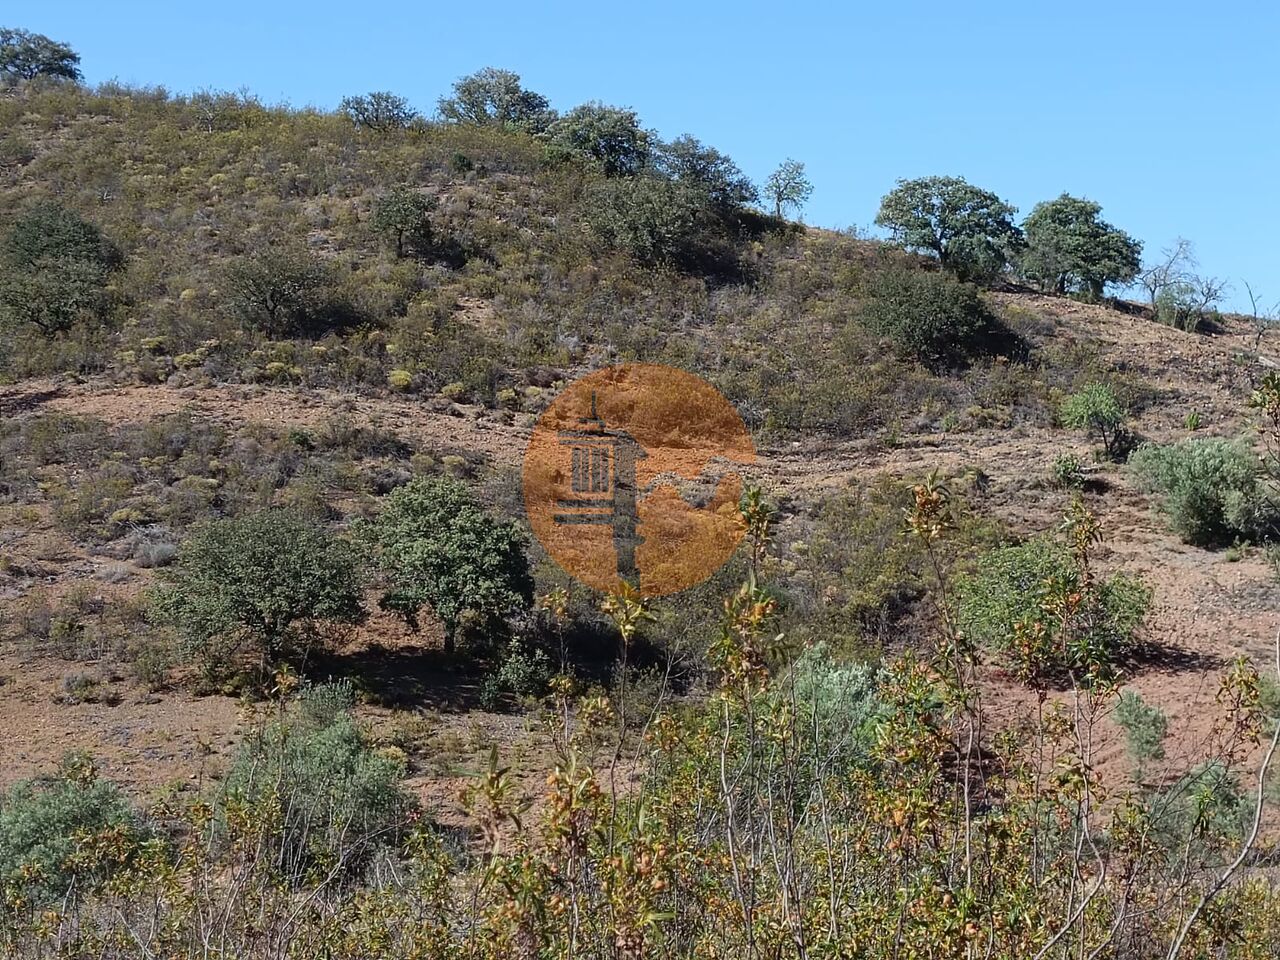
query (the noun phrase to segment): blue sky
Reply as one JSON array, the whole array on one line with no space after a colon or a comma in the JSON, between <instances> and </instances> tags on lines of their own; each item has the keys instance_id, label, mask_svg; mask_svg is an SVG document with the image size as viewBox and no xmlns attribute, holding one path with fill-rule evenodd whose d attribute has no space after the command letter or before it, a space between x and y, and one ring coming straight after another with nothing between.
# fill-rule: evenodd
<instances>
[{"instance_id":1,"label":"blue sky","mask_svg":"<svg viewBox=\"0 0 1280 960\"><path fill-rule=\"evenodd\" d=\"M85 78L162 85L173 91L249 88L267 101L333 107L345 94L390 88L428 113L456 78L488 64L513 69L561 110L591 98L631 107L664 137L688 132L728 153L757 181L787 156L805 161L815 190L804 219L820 226L869 228L882 195L901 177L956 174L1000 194L1026 214L1035 203L1066 191L1100 201L1106 218L1143 240L1150 254L1182 235L1194 242L1204 272L1232 280L1231 307L1246 307L1245 280L1270 304L1280 301L1280 186L1280 7L1264 2L955 3L665 3L310 3L226 0L210 4L10 1L0 20L67 41L82 54Z\"/></svg>"}]
</instances>

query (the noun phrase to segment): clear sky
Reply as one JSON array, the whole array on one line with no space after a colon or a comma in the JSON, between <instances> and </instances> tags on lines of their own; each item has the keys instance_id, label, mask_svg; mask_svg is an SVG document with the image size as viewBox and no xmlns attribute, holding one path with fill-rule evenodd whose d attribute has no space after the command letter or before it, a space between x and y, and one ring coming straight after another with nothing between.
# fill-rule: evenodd
<instances>
[{"instance_id":1,"label":"clear sky","mask_svg":"<svg viewBox=\"0 0 1280 960\"><path fill-rule=\"evenodd\" d=\"M759 182L786 156L804 161L815 189L804 219L820 226L870 228L880 198L900 177L957 174L1004 197L1024 213L1064 190L1102 202L1105 217L1142 240L1151 254L1181 235L1194 242L1204 272L1232 280L1231 307L1246 308L1245 279L1271 304L1280 301L1280 186L1280 7L1271 2L1152 0L874 3L743 2L539 3L533 2L351 3L220 0L213 2L102 2L9 0L0 12L0 24L31 29L70 43L82 56L86 80L162 85L175 92L246 87L268 101L332 108L346 94L389 88L428 114L456 78L486 65L513 69L561 110L591 99L632 107L665 138L688 132L728 153Z\"/></svg>"}]
</instances>

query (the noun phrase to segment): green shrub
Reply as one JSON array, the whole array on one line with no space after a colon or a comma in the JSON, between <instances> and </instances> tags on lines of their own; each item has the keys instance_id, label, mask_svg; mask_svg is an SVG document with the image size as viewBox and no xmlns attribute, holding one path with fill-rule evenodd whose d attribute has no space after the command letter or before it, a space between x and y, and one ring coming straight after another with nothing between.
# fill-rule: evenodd
<instances>
[{"instance_id":1,"label":"green shrub","mask_svg":"<svg viewBox=\"0 0 1280 960\"><path fill-rule=\"evenodd\" d=\"M1065 542L1044 535L991 551L980 557L974 574L957 579L957 621L967 637L981 645L1001 652L1010 659L1021 678L1037 683L1065 673L1089 675L1109 675L1135 643L1135 633L1143 621L1150 602L1150 592L1138 579L1117 573L1106 579L1096 578L1087 586L1080 561Z\"/></svg>"},{"instance_id":2,"label":"green shrub","mask_svg":"<svg viewBox=\"0 0 1280 960\"><path fill-rule=\"evenodd\" d=\"M1263 482L1260 460L1243 442L1217 438L1189 438L1169 445L1144 444L1131 456L1130 465L1146 489L1159 495L1161 509L1168 517L1174 529L1186 542L1202 546L1218 546L1232 543L1237 538L1259 538L1273 531L1277 521L1277 506L1271 488Z\"/></svg>"},{"instance_id":3,"label":"green shrub","mask_svg":"<svg viewBox=\"0 0 1280 960\"><path fill-rule=\"evenodd\" d=\"M960 361L981 349L994 331L994 321L976 288L945 273L919 270L892 269L875 274L867 290L871 298L859 311L860 321L875 335L888 338L905 354L930 366L942 366Z\"/></svg>"},{"instance_id":4,"label":"green shrub","mask_svg":"<svg viewBox=\"0 0 1280 960\"><path fill-rule=\"evenodd\" d=\"M599 182L589 190L582 217L594 239L605 248L625 251L641 264L648 266L666 265L690 270L717 258L732 258L733 248L725 239L705 194L694 188L652 175Z\"/></svg>"},{"instance_id":5,"label":"green shrub","mask_svg":"<svg viewBox=\"0 0 1280 960\"><path fill-rule=\"evenodd\" d=\"M299 629L315 621L356 622L362 615L361 580L357 574L356 557L349 545L306 518L287 510L271 510L199 526L181 547L176 564L165 573L165 585L153 598L154 613L177 628L191 654L207 667L218 667L238 651L249 650L260 656L265 665L287 654L300 638Z\"/></svg>"},{"instance_id":6,"label":"green shrub","mask_svg":"<svg viewBox=\"0 0 1280 960\"><path fill-rule=\"evenodd\" d=\"M1076 454L1066 453L1056 457L1051 469L1051 478L1054 484L1060 487L1075 488L1081 487L1085 480L1084 466L1080 458Z\"/></svg>"},{"instance_id":7,"label":"green shrub","mask_svg":"<svg viewBox=\"0 0 1280 960\"><path fill-rule=\"evenodd\" d=\"M375 230L388 236L394 241L396 256L401 258L407 251L421 256L429 253L433 244L433 232L429 215L435 206L434 200L413 189L398 187L378 198L374 206L372 223Z\"/></svg>"},{"instance_id":8,"label":"green shrub","mask_svg":"<svg viewBox=\"0 0 1280 960\"><path fill-rule=\"evenodd\" d=\"M1102 441L1106 456L1113 457L1120 451L1124 436L1123 426L1126 413L1115 392L1108 385L1095 383L1087 385L1064 399L1059 409L1059 418L1065 426L1086 430L1090 436Z\"/></svg>"},{"instance_id":9,"label":"green shrub","mask_svg":"<svg viewBox=\"0 0 1280 960\"><path fill-rule=\"evenodd\" d=\"M81 755L68 755L54 779L21 782L0 795L0 886L12 901L14 894L35 905L62 900L72 889L87 890L106 877L115 863L111 857L88 857L78 855L101 838L113 834L126 842L118 848L122 853L143 835L138 819L116 785L98 777L92 761Z\"/></svg>"},{"instance_id":10,"label":"green shrub","mask_svg":"<svg viewBox=\"0 0 1280 960\"><path fill-rule=\"evenodd\" d=\"M546 652L518 638L513 638L499 667L487 676L481 690L481 703L486 709L495 710L500 706L504 695L510 695L517 698L538 697L544 693L553 673L551 662Z\"/></svg>"},{"instance_id":11,"label":"green shrub","mask_svg":"<svg viewBox=\"0 0 1280 960\"><path fill-rule=\"evenodd\" d=\"M380 846L394 842L412 804L400 786L402 763L395 757L376 751L350 713L355 700L350 684L326 684L305 690L293 715L271 724L245 739L226 780L223 806L228 828L253 830L268 847L282 878L291 885L312 882L331 876L356 877Z\"/></svg>"},{"instance_id":12,"label":"green shrub","mask_svg":"<svg viewBox=\"0 0 1280 960\"><path fill-rule=\"evenodd\" d=\"M92 264L104 271L119 266L120 255L113 245L105 238L99 228L71 210L53 202L40 202L14 222L0 249L0 257L11 267L34 269L49 262L74 261Z\"/></svg>"},{"instance_id":13,"label":"green shrub","mask_svg":"<svg viewBox=\"0 0 1280 960\"><path fill-rule=\"evenodd\" d=\"M1115 717L1117 722L1125 732L1128 751L1140 772L1150 761L1164 758L1163 743L1168 731L1168 720L1164 712L1157 707L1146 704L1139 693L1126 689L1121 694L1116 706Z\"/></svg>"}]
</instances>

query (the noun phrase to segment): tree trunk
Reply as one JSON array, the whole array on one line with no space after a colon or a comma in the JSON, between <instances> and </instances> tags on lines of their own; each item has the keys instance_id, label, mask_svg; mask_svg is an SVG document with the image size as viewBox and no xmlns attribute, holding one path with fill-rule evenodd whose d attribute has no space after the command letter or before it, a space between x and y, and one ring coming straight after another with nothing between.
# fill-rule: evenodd
<instances>
[{"instance_id":1,"label":"tree trunk","mask_svg":"<svg viewBox=\"0 0 1280 960\"><path fill-rule=\"evenodd\" d=\"M448 622L444 623L444 644L443 648L445 654L451 656L455 653L456 645L455 639L456 629L456 625Z\"/></svg>"}]
</instances>

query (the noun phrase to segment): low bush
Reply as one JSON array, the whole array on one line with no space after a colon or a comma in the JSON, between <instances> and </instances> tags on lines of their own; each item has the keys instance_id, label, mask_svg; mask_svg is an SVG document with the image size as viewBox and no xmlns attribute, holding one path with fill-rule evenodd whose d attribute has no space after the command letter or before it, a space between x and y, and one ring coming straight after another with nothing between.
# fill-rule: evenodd
<instances>
[{"instance_id":1,"label":"low bush","mask_svg":"<svg viewBox=\"0 0 1280 960\"><path fill-rule=\"evenodd\" d=\"M779 585L785 592L784 612L787 635L797 641L826 641L838 655L861 649L878 649L899 635L928 592L930 560L918 539L903 536L903 515L914 503L911 483L885 477L874 484L836 493L822 500L801 532L804 538L791 542L792 566ZM977 513L965 497L956 494L948 501L947 516L954 537L945 549L948 562L964 554L976 552L1000 541L998 526Z\"/></svg>"},{"instance_id":2,"label":"low bush","mask_svg":"<svg viewBox=\"0 0 1280 960\"><path fill-rule=\"evenodd\" d=\"M1150 761L1164 758L1163 743L1168 731L1168 718L1158 707L1148 705L1136 691L1125 690L1120 695L1115 712L1115 720L1125 732L1128 751L1140 773Z\"/></svg>"},{"instance_id":3,"label":"low bush","mask_svg":"<svg viewBox=\"0 0 1280 960\"><path fill-rule=\"evenodd\" d=\"M1242 442L1219 438L1190 438L1168 445L1143 444L1131 457L1130 465L1145 488L1159 496L1161 509L1183 541L1200 546L1226 546L1239 538L1254 539L1264 537L1274 530L1280 515L1274 492L1263 479L1260 459Z\"/></svg>"},{"instance_id":4,"label":"low bush","mask_svg":"<svg viewBox=\"0 0 1280 960\"><path fill-rule=\"evenodd\" d=\"M1084 484L1085 478L1084 466L1080 458L1076 454L1066 453L1056 457L1051 469L1051 480L1057 487L1072 488L1079 488Z\"/></svg>"},{"instance_id":5,"label":"low bush","mask_svg":"<svg viewBox=\"0 0 1280 960\"><path fill-rule=\"evenodd\" d=\"M1153 838L1167 849L1176 849L1182 845L1189 845L1211 853L1231 848L1244 834L1252 812L1235 773L1222 762L1217 760L1203 763L1182 776L1170 786L1153 794L1148 801Z\"/></svg>"},{"instance_id":6,"label":"low bush","mask_svg":"<svg viewBox=\"0 0 1280 960\"><path fill-rule=\"evenodd\" d=\"M481 703L486 709L495 710L501 706L504 697L509 695L517 698L536 697L544 694L553 672L551 660L545 651L520 638L513 638L500 664L486 678L481 689Z\"/></svg>"},{"instance_id":7,"label":"low bush","mask_svg":"<svg viewBox=\"0 0 1280 960\"><path fill-rule=\"evenodd\" d=\"M859 320L872 333L890 339L903 353L932 367L953 365L978 352L993 337L996 323L976 288L945 273L895 268L875 274L867 289L870 299L859 311Z\"/></svg>"},{"instance_id":8,"label":"low bush","mask_svg":"<svg viewBox=\"0 0 1280 960\"><path fill-rule=\"evenodd\" d=\"M957 620L968 639L1001 653L1011 661L1020 678L1037 685L1067 674L1086 680L1109 676L1132 646L1150 603L1150 592L1138 579L1117 573L1106 579L1086 575L1086 562L1066 541L1041 535L1019 544L992 550L979 559L976 572L957 581Z\"/></svg>"}]
</instances>

